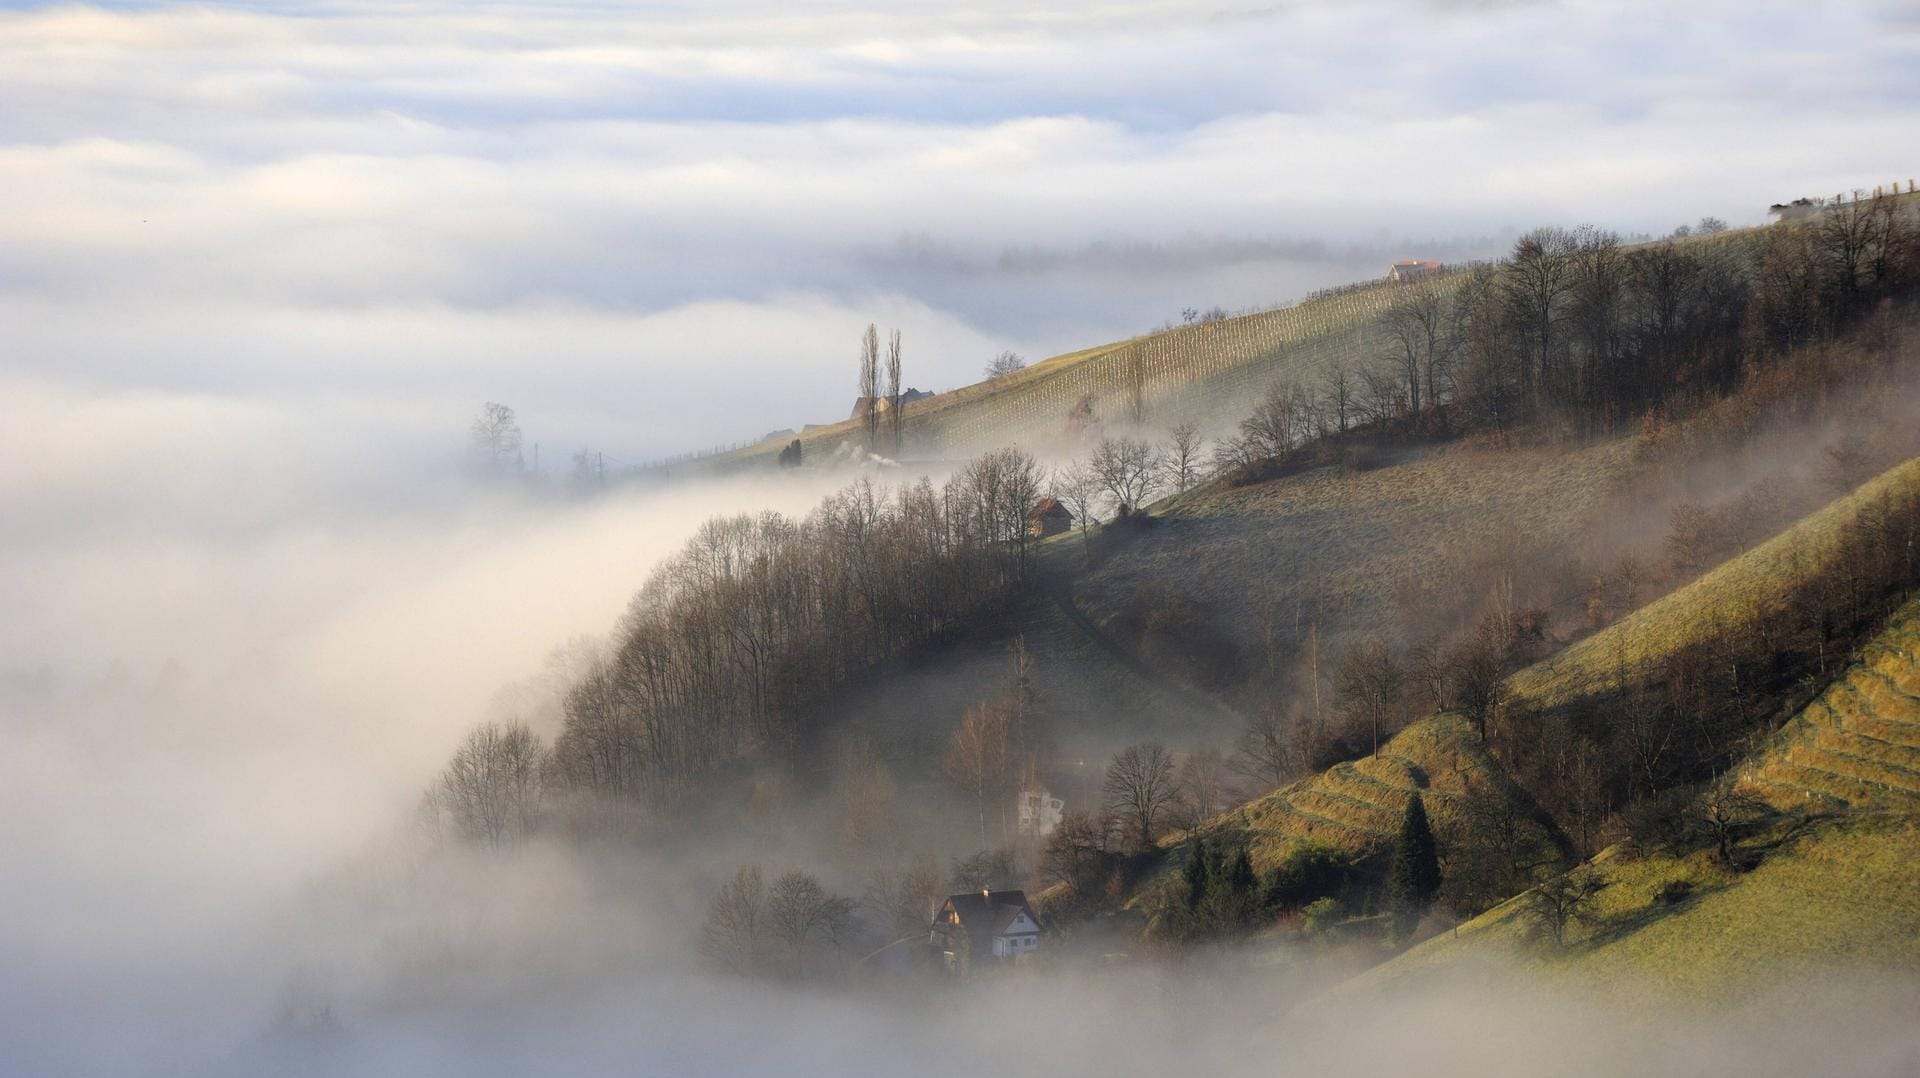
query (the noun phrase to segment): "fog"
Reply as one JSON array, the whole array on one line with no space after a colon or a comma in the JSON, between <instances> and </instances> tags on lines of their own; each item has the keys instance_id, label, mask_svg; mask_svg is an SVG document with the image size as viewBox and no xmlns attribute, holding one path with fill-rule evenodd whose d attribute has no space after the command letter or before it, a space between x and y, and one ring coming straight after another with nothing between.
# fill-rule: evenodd
<instances>
[{"instance_id":1,"label":"fog","mask_svg":"<svg viewBox=\"0 0 1920 1078\"><path fill-rule=\"evenodd\" d=\"M1304 4L1246 8L1163 2L1041 11L1006 3L781 5L734 2L636 9L598 4L0 5L0 20L0 318L9 370L60 384L187 393L378 420L394 449L424 447L484 398L511 402L554 459L585 445L634 461L845 416L855 340L869 320L903 329L910 384L944 390L969 382L1002 347L1035 358L1143 331L1192 307L1266 305L1379 272L1392 257L1463 258L1500 251L1517 230L1551 221L1657 235L1706 214L1754 224L1771 201L1906 178L1915 21L1904 4L1747 4Z\"/></svg>"},{"instance_id":2,"label":"fog","mask_svg":"<svg viewBox=\"0 0 1920 1078\"><path fill-rule=\"evenodd\" d=\"M932 1073L1370 1073L1416 1065L1439 1073L1805 1072L1825 1045L1740 1013L1619 1034L1607 1005L1506 972L1352 1014L1294 1010L1344 967L1287 974L1222 955L1033 979L933 1000L751 985L702 973L690 946L714 883L743 861L807 865L832 837L787 826L696 834L661 849L539 843L484 857L429 844L409 826L423 788L476 721L523 716L548 736L570 661L605 636L650 568L715 512L803 511L847 474L559 494L568 454L599 448L615 467L846 415L857 335L869 321L904 330L909 384L954 389L1003 347L1035 358L1148 329L1189 306L1254 307L1377 273L1393 257L1475 258L1542 220L1659 233L1706 213L1752 223L1769 201L1894 177L1913 127L1914 15L1902 6L1697 5L1688 18L1655 6L1306 4L1247 10L1153 3L1043 13L1004 3L859 6L512 4L0 4L0 514L0 1073ZM1855 1048L1858 1070L1912 1070L1911 985L1866 985L1794 1007ZM477 483L462 465L466 425L486 399L514 405L554 491Z\"/></svg>"}]
</instances>

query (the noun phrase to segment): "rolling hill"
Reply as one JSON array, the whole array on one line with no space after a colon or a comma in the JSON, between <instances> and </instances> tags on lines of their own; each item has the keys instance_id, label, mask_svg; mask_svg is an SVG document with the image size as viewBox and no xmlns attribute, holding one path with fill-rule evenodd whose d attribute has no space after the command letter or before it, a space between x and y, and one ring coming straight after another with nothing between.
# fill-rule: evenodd
<instances>
[{"instance_id":1,"label":"rolling hill","mask_svg":"<svg viewBox=\"0 0 1920 1078\"><path fill-rule=\"evenodd\" d=\"M1549 827L1534 819L1502 767L1481 747L1470 725L1458 716L1438 715L1414 723L1386 743L1377 754L1342 763L1221 814L1197 831L1204 835L1222 834L1245 840L1258 870L1270 868L1301 844L1313 840L1339 847L1357 859L1386 852L1392 845L1411 795L1420 794L1440 842L1458 841L1472 825L1469 801L1475 796L1489 796L1511 802L1520 820L1522 856L1550 865L1564 857Z\"/></svg>"},{"instance_id":2,"label":"rolling hill","mask_svg":"<svg viewBox=\"0 0 1920 1078\"><path fill-rule=\"evenodd\" d=\"M1448 933L1432 938L1342 986L1335 996L1350 1000L1448 978L1506 975L1516 968L1653 1009L1765 991L1790 978L1813 984L1843 967L1850 979L1875 970L1907 971L1920 961L1920 595L1894 612L1837 677L1721 783L1756 799L1735 843L1735 864L1721 862L1709 844L1612 846L1573 872L1599 887L1589 910L1569 923L1564 947L1548 942L1537 892L1522 893ZM1607 655L1624 651L1646 662L1709 632L1733 612L1767 601L1832 558L1846 524L1889 496L1911 495L1920 481L1920 459L1895 468L1768 542L1517 677L1521 691L1550 702L1588 699L1613 687Z\"/></svg>"},{"instance_id":3,"label":"rolling hill","mask_svg":"<svg viewBox=\"0 0 1920 1078\"><path fill-rule=\"evenodd\" d=\"M1163 426L1191 417L1207 425L1237 419L1275 378L1289 373L1305 378L1336 357L1353 366L1374 361L1382 346L1378 320L1400 287L1378 281L1336 290L1291 306L1159 331L1046 359L1017 372L913 403L902 421L906 456L918 459L958 459L1010 443L1044 451L1067 439L1071 430L1082 424L1127 425L1147 420ZM851 419L803 431L799 436L807 459L828 459L861 441L862 424ZM698 467L722 472L770 464L789 440L785 436L705 459ZM1434 286L1448 288L1451 278L1442 276Z\"/></svg>"},{"instance_id":4,"label":"rolling hill","mask_svg":"<svg viewBox=\"0 0 1920 1078\"><path fill-rule=\"evenodd\" d=\"M1779 808L1808 811L1874 811L1920 814L1920 598L1904 606L1844 674L1782 728L1738 778L1740 783Z\"/></svg>"},{"instance_id":5,"label":"rolling hill","mask_svg":"<svg viewBox=\"0 0 1920 1078\"><path fill-rule=\"evenodd\" d=\"M1920 497L1920 457L1894 467L1769 540L1549 658L1515 674L1509 682L1514 702L1540 709L1566 705L1614 691L1631 672L1649 669L1680 650L1702 643L1729 626L1764 617L1788 598L1798 583L1827 569L1843 552L1847 529L1867 518L1890 499Z\"/></svg>"}]
</instances>

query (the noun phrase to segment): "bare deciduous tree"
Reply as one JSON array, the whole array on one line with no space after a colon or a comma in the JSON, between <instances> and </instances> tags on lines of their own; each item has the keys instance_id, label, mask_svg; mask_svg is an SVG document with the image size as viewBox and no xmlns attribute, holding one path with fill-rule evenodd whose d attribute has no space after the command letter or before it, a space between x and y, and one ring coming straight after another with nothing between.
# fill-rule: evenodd
<instances>
[{"instance_id":1,"label":"bare deciduous tree","mask_svg":"<svg viewBox=\"0 0 1920 1078\"><path fill-rule=\"evenodd\" d=\"M1148 742L1126 748L1117 755L1106 771L1103 788L1106 810L1126 821L1139 848L1148 848L1154 842L1162 815L1173 802L1178 792L1175 763L1170 753L1159 742Z\"/></svg>"},{"instance_id":2,"label":"bare deciduous tree","mask_svg":"<svg viewBox=\"0 0 1920 1078\"><path fill-rule=\"evenodd\" d=\"M431 794L431 801L460 836L495 847L528 833L533 826L542 795L543 748L528 727L521 723L486 723L471 732L445 768Z\"/></svg>"},{"instance_id":3,"label":"bare deciduous tree","mask_svg":"<svg viewBox=\"0 0 1920 1078\"><path fill-rule=\"evenodd\" d=\"M1576 283L1576 258L1580 241L1574 233L1560 228L1540 228L1525 234L1516 243L1503 278L1506 310L1523 355L1528 358L1521 371L1526 387L1544 394L1551 379L1552 366L1568 301Z\"/></svg>"},{"instance_id":4,"label":"bare deciduous tree","mask_svg":"<svg viewBox=\"0 0 1920 1078\"><path fill-rule=\"evenodd\" d=\"M1451 322L1451 298L1433 282L1421 282L1399 289L1383 319L1393 361L1399 373L1410 414L1417 419L1426 410L1438 407L1438 384L1442 370L1446 367L1451 344L1448 333Z\"/></svg>"},{"instance_id":5,"label":"bare deciduous tree","mask_svg":"<svg viewBox=\"0 0 1920 1078\"><path fill-rule=\"evenodd\" d=\"M1268 700L1253 711L1237 741L1232 763L1233 769L1254 783L1260 793L1283 785L1300 768L1295 735L1279 700Z\"/></svg>"},{"instance_id":6,"label":"bare deciduous tree","mask_svg":"<svg viewBox=\"0 0 1920 1078\"><path fill-rule=\"evenodd\" d=\"M701 931L699 950L703 957L723 971L740 975L752 973L757 969L763 956L764 936L768 929L766 922L766 888L758 866L746 866L739 869L734 878L723 885L711 904Z\"/></svg>"},{"instance_id":7,"label":"bare deciduous tree","mask_svg":"<svg viewBox=\"0 0 1920 1078\"><path fill-rule=\"evenodd\" d=\"M1103 487L1090 465L1082 462L1077 462L1063 469L1056 469L1051 476L1049 487L1052 496L1072 513L1081 532L1083 549L1091 525L1097 523L1096 514Z\"/></svg>"},{"instance_id":8,"label":"bare deciduous tree","mask_svg":"<svg viewBox=\"0 0 1920 1078\"><path fill-rule=\"evenodd\" d=\"M1222 810L1229 800L1225 759L1217 748L1208 747L1190 753L1182 760L1177 773L1178 792L1177 805L1178 825L1190 830L1201 825Z\"/></svg>"},{"instance_id":9,"label":"bare deciduous tree","mask_svg":"<svg viewBox=\"0 0 1920 1078\"><path fill-rule=\"evenodd\" d=\"M1196 425L1189 420L1175 426L1169 433L1169 439L1162 457L1167 483L1178 493L1184 493L1201 478L1203 441Z\"/></svg>"},{"instance_id":10,"label":"bare deciduous tree","mask_svg":"<svg viewBox=\"0 0 1920 1078\"><path fill-rule=\"evenodd\" d=\"M1383 640L1369 639L1351 648L1343 655L1336 674L1338 705L1349 721L1364 725L1371 733L1372 752L1378 753L1383 734L1392 725L1400 710L1403 673L1392 651Z\"/></svg>"},{"instance_id":11,"label":"bare deciduous tree","mask_svg":"<svg viewBox=\"0 0 1920 1078\"><path fill-rule=\"evenodd\" d=\"M484 404L480 415L470 427L470 434L475 454L484 467L495 472L517 470L525 465L521 456L523 440L514 410L508 405L489 401Z\"/></svg>"},{"instance_id":12,"label":"bare deciduous tree","mask_svg":"<svg viewBox=\"0 0 1920 1078\"><path fill-rule=\"evenodd\" d=\"M1159 486L1159 455L1149 443L1136 439L1123 437L1102 439L1089 466L1118 517L1126 517L1137 511Z\"/></svg>"},{"instance_id":13,"label":"bare deciduous tree","mask_svg":"<svg viewBox=\"0 0 1920 1078\"><path fill-rule=\"evenodd\" d=\"M987 380L994 380L1024 369L1027 365L1025 359L1011 350L1004 350L991 359L982 372Z\"/></svg>"},{"instance_id":14,"label":"bare deciduous tree","mask_svg":"<svg viewBox=\"0 0 1920 1078\"><path fill-rule=\"evenodd\" d=\"M869 452L877 450L878 432L880 381L879 366L880 362L879 339L876 325L870 323L861 339L859 387L861 416L866 437L866 446Z\"/></svg>"},{"instance_id":15,"label":"bare deciduous tree","mask_svg":"<svg viewBox=\"0 0 1920 1078\"><path fill-rule=\"evenodd\" d=\"M960 726L950 740L944 763L949 779L973 796L976 802L981 845L987 845L987 806L1008 797L1014 761L1011 747L1014 735L1011 728L1013 711L1004 701L996 700L967 709Z\"/></svg>"},{"instance_id":16,"label":"bare deciduous tree","mask_svg":"<svg viewBox=\"0 0 1920 1078\"><path fill-rule=\"evenodd\" d=\"M1040 868L1044 877L1055 882L1064 883L1077 889L1098 884L1105 873L1110 857L1109 841L1112 830L1112 818L1079 811L1069 811L1063 815L1042 852Z\"/></svg>"},{"instance_id":17,"label":"bare deciduous tree","mask_svg":"<svg viewBox=\"0 0 1920 1078\"><path fill-rule=\"evenodd\" d=\"M775 880L768 892L765 917L771 939L783 946L786 953L786 973L797 978L808 972L809 951L817 944L836 944L844 938L852 926L854 905L849 899L829 893L812 874L793 869Z\"/></svg>"},{"instance_id":18,"label":"bare deciduous tree","mask_svg":"<svg viewBox=\"0 0 1920 1078\"><path fill-rule=\"evenodd\" d=\"M1589 921L1592 917L1594 901L1607 884L1592 872L1577 870L1538 885L1526 895L1527 902L1557 947L1565 947L1566 929L1570 923Z\"/></svg>"},{"instance_id":19,"label":"bare deciduous tree","mask_svg":"<svg viewBox=\"0 0 1920 1078\"><path fill-rule=\"evenodd\" d=\"M925 933L937 903L947 892L947 877L932 860L923 858L911 865L891 871L881 870L870 877L861 902L878 924L886 926L889 937L896 939Z\"/></svg>"},{"instance_id":20,"label":"bare deciduous tree","mask_svg":"<svg viewBox=\"0 0 1920 1078\"><path fill-rule=\"evenodd\" d=\"M888 412L893 456L898 457L902 448L902 426L903 418L901 333L897 329L890 332L886 359Z\"/></svg>"}]
</instances>

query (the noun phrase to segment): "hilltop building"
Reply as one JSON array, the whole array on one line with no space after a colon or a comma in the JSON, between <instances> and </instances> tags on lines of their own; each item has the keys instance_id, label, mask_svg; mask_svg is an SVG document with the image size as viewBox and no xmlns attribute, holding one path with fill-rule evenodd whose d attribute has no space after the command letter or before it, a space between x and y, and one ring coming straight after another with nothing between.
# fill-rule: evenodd
<instances>
[{"instance_id":1,"label":"hilltop building","mask_svg":"<svg viewBox=\"0 0 1920 1078\"><path fill-rule=\"evenodd\" d=\"M1074 519L1073 514L1055 498L1047 497L1038 501L1028 515L1027 532L1030 537L1042 538L1063 533L1071 529Z\"/></svg>"},{"instance_id":2,"label":"hilltop building","mask_svg":"<svg viewBox=\"0 0 1920 1078\"><path fill-rule=\"evenodd\" d=\"M935 395L932 391L922 391L915 388L908 388L901 393L901 406L929 398ZM868 396L857 397L849 418L857 419L864 415L869 400ZM878 412L883 413L889 411L891 406L889 397L882 395L872 399Z\"/></svg>"},{"instance_id":3,"label":"hilltop building","mask_svg":"<svg viewBox=\"0 0 1920 1078\"><path fill-rule=\"evenodd\" d=\"M1025 955L1034 953L1039 944L1040 924L1022 890L982 891L951 895L936 913L930 929L929 944L941 956L947 969L962 974L996 965L1010 964Z\"/></svg>"},{"instance_id":4,"label":"hilltop building","mask_svg":"<svg viewBox=\"0 0 1920 1078\"><path fill-rule=\"evenodd\" d=\"M1427 279L1438 275L1443 269L1443 263L1433 260L1422 260L1404 259L1395 262L1389 269L1386 275L1387 281L1395 283L1405 283Z\"/></svg>"},{"instance_id":5,"label":"hilltop building","mask_svg":"<svg viewBox=\"0 0 1920 1078\"><path fill-rule=\"evenodd\" d=\"M1819 198L1800 197L1786 203L1776 203L1768 208L1768 213L1779 220L1788 221L1805 219L1817 215L1826 200Z\"/></svg>"},{"instance_id":6,"label":"hilltop building","mask_svg":"<svg viewBox=\"0 0 1920 1078\"><path fill-rule=\"evenodd\" d=\"M1045 838L1055 830L1060 822L1064 811L1064 801L1051 796L1045 789L1020 791L1017 806L1017 825L1020 834L1037 838Z\"/></svg>"}]
</instances>

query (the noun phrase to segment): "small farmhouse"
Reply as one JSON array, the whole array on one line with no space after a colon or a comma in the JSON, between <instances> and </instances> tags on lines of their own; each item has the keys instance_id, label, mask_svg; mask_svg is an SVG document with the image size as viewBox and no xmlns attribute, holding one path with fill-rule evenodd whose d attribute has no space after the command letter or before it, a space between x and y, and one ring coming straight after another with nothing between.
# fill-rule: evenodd
<instances>
[{"instance_id":1,"label":"small farmhouse","mask_svg":"<svg viewBox=\"0 0 1920 1078\"><path fill-rule=\"evenodd\" d=\"M1396 283L1404 283L1426 279L1438 275L1444 267L1440 261L1406 259L1395 262L1385 276L1388 281Z\"/></svg>"},{"instance_id":2,"label":"small farmhouse","mask_svg":"<svg viewBox=\"0 0 1920 1078\"><path fill-rule=\"evenodd\" d=\"M930 930L929 943L942 957L947 968L960 973L991 965L1012 962L1021 956L1033 953L1038 946L1040 931L1038 919L1021 890L983 891L951 895L936 913Z\"/></svg>"},{"instance_id":3,"label":"small farmhouse","mask_svg":"<svg viewBox=\"0 0 1920 1078\"><path fill-rule=\"evenodd\" d=\"M891 398L884 395L871 398L861 396L856 398L850 418L857 419L864 415L870 401L877 412L886 413L892 406ZM901 393L900 402L903 409L906 405L930 398L935 395L932 391L923 391L916 388L908 388Z\"/></svg>"},{"instance_id":4,"label":"small farmhouse","mask_svg":"<svg viewBox=\"0 0 1920 1078\"><path fill-rule=\"evenodd\" d=\"M1779 220L1788 221L1806 219L1816 215L1824 203L1824 199L1801 197L1786 203L1778 203L1771 205L1768 209L1769 214Z\"/></svg>"},{"instance_id":5,"label":"small farmhouse","mask_svg":"<svg viewBox=\"0 0 1920 1078\"><path fill-rule=\"evenodd\" d=\"M1028 517L1028 536L1039 538L1060 534L1069 530L1073 523L1073 514L1055 498L1047 497L1036 503Z\"/></svg>"}]
</instances>

